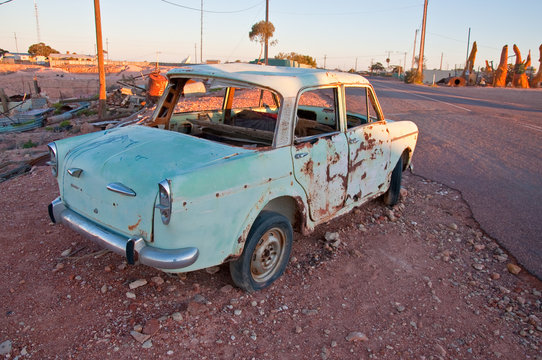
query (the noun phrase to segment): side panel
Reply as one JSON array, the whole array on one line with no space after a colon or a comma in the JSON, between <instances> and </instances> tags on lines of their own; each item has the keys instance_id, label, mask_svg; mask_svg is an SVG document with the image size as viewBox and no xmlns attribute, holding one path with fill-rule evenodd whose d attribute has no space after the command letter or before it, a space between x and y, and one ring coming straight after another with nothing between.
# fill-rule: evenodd
<instances>
[{"instance_id":1,"label":"side panel","mask_svg":"<svg viewBox=\"0 0 542 360\"><path fill-rule=\"evenodd\" d=\"M390 137L386 122L382 121L359 126L346 131L349 145L349 160L348 193L347 200L349 203L369 198L387 189L388 175L392 171L393 166L390 167Z\"/></svg>"},{"instance_id":2,"label":"side panel","mask_svg":"<svg viewBox=\"0 0 542 360\"><path fill-rule=\"evenodd\" d=\"M172 179L171 183L173 204L170 225L163 225L157 209L154 214L154 246L161 248L178 248L194 246L198 248L200 253L198 260L193 265L181 271L191 271L219 264L240 254L252 222L270 198L297 193L298 185L293 179L290 148L286 147L267 151L251 153L245 156L236 157L215 163L211 166Z\"/></svg>"},{"instance_id":3,"label":"side panel","mask_svg":"<svg viewBox=\"0 0 542 360\"><path fill-rule=\"evenodd\" d=\"M327 219L337 212L344 204L347 186L348 158L348 147L345 134L339 132L313 139L294 146L292 149L295 177L307 194L310 216L313 221L318 222L323 219Z\"/></svg>"}]
</instances>

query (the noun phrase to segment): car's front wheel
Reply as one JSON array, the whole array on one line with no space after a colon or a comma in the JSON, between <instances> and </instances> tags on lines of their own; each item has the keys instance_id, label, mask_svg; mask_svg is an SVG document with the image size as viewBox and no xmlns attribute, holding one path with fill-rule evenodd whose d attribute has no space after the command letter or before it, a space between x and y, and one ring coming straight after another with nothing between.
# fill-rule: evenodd
<instances>
[{"instance_id":1,"label":"car's front wheel","mask_svg":"<svg viewBox=\"0 0 542 360\"><path fill-rule=\"evenodd\" d=\"M248 235L242 255L237 260L230 262L230 271L232 279L237 286L249 292L260 290L267 287L283 274L289 260L292 245L293 235L292 227L288 219L282 215L274 212L262 211L255 221Z\"/></svg>"}]
</instances>

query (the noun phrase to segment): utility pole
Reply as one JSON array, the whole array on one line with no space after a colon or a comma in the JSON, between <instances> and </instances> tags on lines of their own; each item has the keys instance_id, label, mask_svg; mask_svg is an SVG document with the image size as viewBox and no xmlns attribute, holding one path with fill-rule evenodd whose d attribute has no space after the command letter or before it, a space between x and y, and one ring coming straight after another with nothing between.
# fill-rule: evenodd
<instances>
[{"instance_id":1,"label":"utility pole","mask_svg":"<svg viewBox=\"0 0 542 360\"><path fill-rule=\"evenodd\" d=\"M201 0L201 17L200 36L200 63L203 63L202 48L203 50L203 0Z\"/></svg>"},{"instance_id":2,"label":"utility pole","mask_svg":"<svg viewBox=\"0 0 542 360\"><path fill-rule=\"evenodd\" d=\"M99 0L94 0L95 14L96 39L97 45L98 68L99 76L99 94L98 111L98 115L99 119L103 119L105 117L106 107L106 86L105 71L102 39L101 22L100 7Z\"/></svg>"},{"instance_id":3,"label":"utility pole","mask_svg":"<svg viewBox=\"0 0 542 360\"><path fill-rule=\"evenodd\" d=\"M468 66L468 63L467 63L469 56L470 41L470 37L471 29L469 26L468 35L467 50L466 57L466 61L465 70Z\"/></svg>"},{"instance_id":4,"label":"utility pole","mask_svg":"<svg viewBox=\"0 0 542 360\"><path fill-rule=\"evenodd\" d=\"M324 55L324 64L323 68L326 69L326 65L327 55Z\"/></svg>"},{"instance_id":5,"label":"utility pole","mask_svg":"<svg viewBox=\"0 0 542 360\"><path fill-rule=\"evenodd\" d=\"M108 38L106 38L106 52L107 56L106 57L107 61L109 61L109 49L108 44L109 46Z\"/></svg>"},{"instance_id":6,"label":"utility pole","mask_svg":"<svg viewBox=\"0 0 542 360\"><path fill-rule=\"evenodd\" d=\"M36 0L34 0L35 15L36 19L36 23L37 37L38 43L41 43L41 39L39 23L38 10Z\"/></svg>"},{"instance_id":7,"label":"utility pole","mask_svg":"<svg viewBox=\"0 0 542 360\"><path fill-rule=\"evenodd\" d=\"M19 52L18 47L17 37L15 31L14 33L14 37L15 41L16 50L17 54Z\"/></svg>"},{"instance_id":8,"label":"utility pole","mask_svg":"<svg viewBox=\"0 0 542 360\"><path fill-rule=\"evenodd\" d=\"M354 69L356 73L357 71L357 67L358 59L356 56L355 63L355 68Z\"/></svg>"},{"instance_id":9,"label":"utility pole","mask_svg":"<svg viewBox=\"0 0 542 360\"><path fill-rule=\"evenodd\" d=\"M415 32L414 44L412 58L411 71L414 68L415 60L416 45L418 29L416 29Z\"/></svg>"},{"instance_id":10,"label":"utility pole","mask_svg":"<svg viewBox=\"0 0 542 360\"><path fill-rule=\"evenodd\" d=\"M407 71L406 70L406 60L407 52L405 51L404 55L404 59L403 72Z\"/></svg>"},{"instance_id":11,"label":"utility pole","mask_svg":"<svg viewBox=\"0 0 542 360\"><path fill-rule=\"evenodd\" d=\"M265 60L265 65L268 65L268 37L266 33L265 44L264 54ZM269 0L266 0L266 24L268 27L269 21Z\"/></svg>"},{"instance_id":12,"label":"utility pole","mask_svg":"<svg viewBox=\"0 0 542 360\"><path fill-rule=\"evenodd\" d=\"M197 63L197 45L195 42L194 47L194 55L195 55L194 59L194 63Z\"/></svg>"},{"instance_id":13,"label":"utility pole","mask_svg":"<svg viewBox=\"0 0 542 360\"><path fill-rule=\"evenodd\" d=\"M442 70L443 56L443 51L441 54L440 66L439 70Z\"/></svg>"},{"instance_id":14,"label":"utility pole","mask_svg":"<svg viewBox=\"0 0 542 360\"><path fill-rule=\"evenodd\" d=\"M420 43L420 50L418 62L418 81L423 82L423 68L424 48L426 24L426 23L428 0L424 0L424 9L422 25L422 29Z\"/></svg>"}]
</instances>

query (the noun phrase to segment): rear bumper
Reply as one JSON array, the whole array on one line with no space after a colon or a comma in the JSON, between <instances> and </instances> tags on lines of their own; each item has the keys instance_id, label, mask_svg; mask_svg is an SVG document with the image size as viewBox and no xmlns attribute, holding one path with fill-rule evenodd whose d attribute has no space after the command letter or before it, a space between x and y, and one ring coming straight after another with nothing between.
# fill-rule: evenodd
<instances>
[{"instance_id":1,"label":"rear bumper","mask_svg":"<svg viewBox=\"0 0 542 360\"><path fill-rule=\"evenodd\" d=\"M49 214L53 223L61 223L69 227L80 234L103 247L123 256L127 258L128 263L134 264L136 259L141 263L153 267L161 269L181 269L192 265L197 259L199 255L198 249L194 247L183 248L179 249L161 249L146 245L145 241L141 237L137 238L129 238L114 233L81 216L73 211L65 207L59 196L48 206Z\"/></svg>"}]
</instances>

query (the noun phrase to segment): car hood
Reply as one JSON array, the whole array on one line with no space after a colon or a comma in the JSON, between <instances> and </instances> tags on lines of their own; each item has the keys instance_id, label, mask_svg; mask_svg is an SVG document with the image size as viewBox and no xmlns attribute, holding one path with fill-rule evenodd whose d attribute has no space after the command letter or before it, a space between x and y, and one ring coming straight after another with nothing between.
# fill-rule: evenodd
<instances>
[{"instance_id":1,"label":"car hood","mask_svg":"<svg viewBox=\"0 0 542 360\"><path fill-rule=\"evenodd\" d=\"M174 132L140 126L130 126L100 133L72 147L64 158L61 183L63 201L73 209L96 222L128 235L140 235L147 238L151 232L154 205L158 190L158 182L164 179L175 181L175 177L205 166L241 155L253 151L222 144ZM134 192L135 196L123 194L108 189L112 183L120 184L125 188ZM82 170L77 177L68 173L78 169Z\"/></svg>"}]
</instances>

